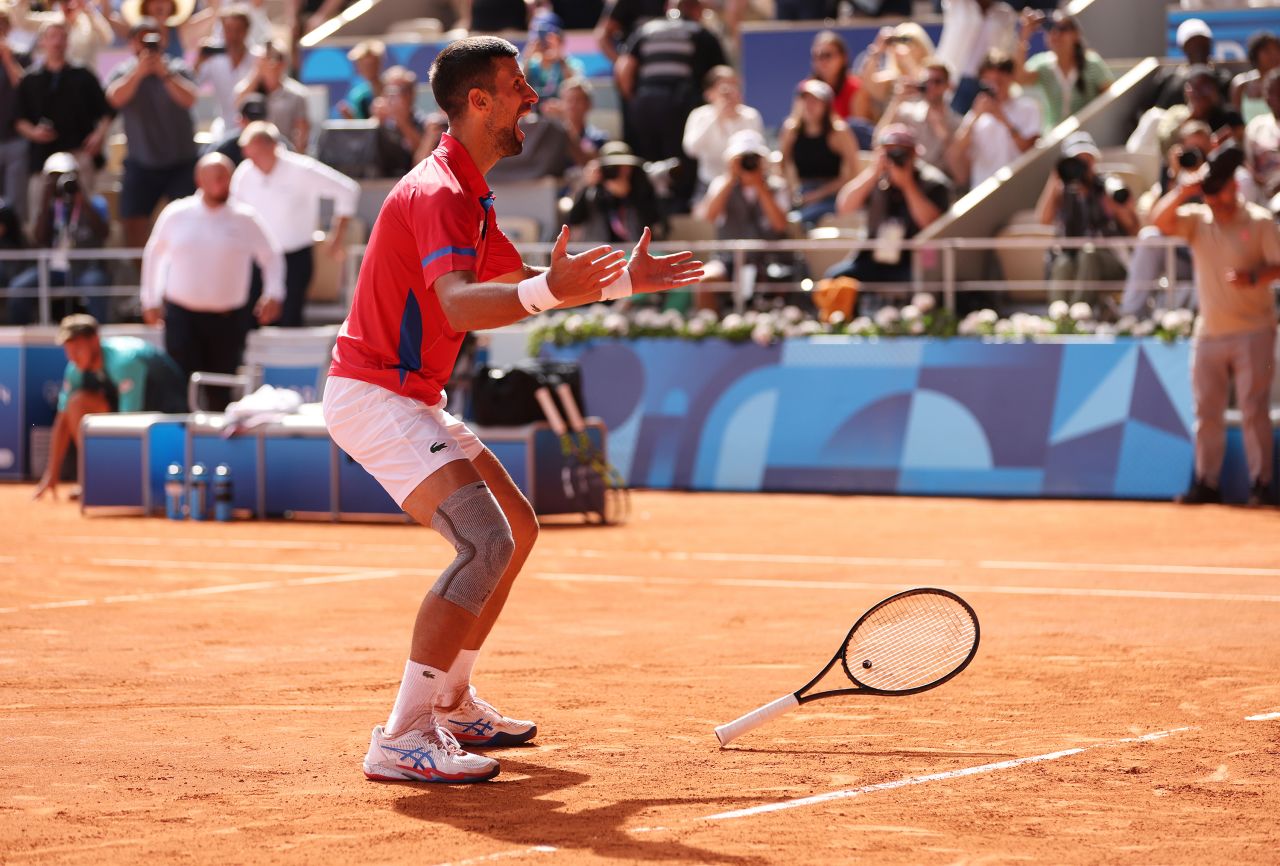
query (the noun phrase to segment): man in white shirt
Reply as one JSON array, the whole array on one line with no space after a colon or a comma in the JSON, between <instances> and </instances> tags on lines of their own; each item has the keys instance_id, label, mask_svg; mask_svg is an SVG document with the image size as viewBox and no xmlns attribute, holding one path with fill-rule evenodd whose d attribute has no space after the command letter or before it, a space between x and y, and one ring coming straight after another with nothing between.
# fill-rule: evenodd
<instances>
[{"instance_id":1,"label":"man in white shirt","mask_svg":"<svg viewBox=\"0 0 1280 866\"><path fill-rule=\"evenodd\" d=\"M1011 89L1014 85L1014 61L1007 55L993 50L984 60L980 69L980 91L957 131L948 153L948 162L951 175L958 187L975 187L1031 148L1038 139L1041 127L1041 107L1034 98L1023 95L1014 96Z\"/></svg>"},{"instance_id":2,"label":"man in white shirt","mask_svg":"<svg viewBox=\"0 0 1280 866\"><path fill-rule=\"evenodd\" d=\"M698 162L698 191L694 198L699 201L713 180L728 171L728 160L726 151L730 138L740 130L751 130L764 135L762 116L756 109L742 104L740 80L735 70L726 64L713 67L707 74L703 89L707 103L692 110L685 123L682 141L683 152Z\"/></svg>"},{"instance_id":3,"label":"man in white shirt","mask_svg":"<svg viewBox=\"0 0 1280 866\"><path fill-rule=\"evenodd\" d=\"M141 283L143 318L148 325L165 325L165 350L187 374L197 371L234 374L241 361L246 337L251 262L256 262L264 274L264 298L252 310L261 324L269 324L279 316L284 295L282 255L257 213L247 204L229 200L232 169L231 160L217 153L202 157L196 169L197 194L171 202L159 216L144 250ZM211 394L211 408L224 408L228 394Z\"/></svg>"},{"instance_id":4,"label":"man in white shirt","mask_svg":"<svg viewBox=\"0 0 1280 866\"><path fill-rule=\"evenodd\" d=\"M236 86L255 71L257 60L249 50L248 39L252 25L250 7L242 3L223 8L219 15L222 32L221 51L216 42L207 42L201 45L195 65L198 86L212 89L220 113L210 126L210 136L216 140L221 137L227 128L235 126L238 121Z\"/></svg>"},{"instance_id":5,"label":"man in white shirt","mask_svg":"<svg viewBox=\"0 0 1280 866\"><path fill-rule=\"evenodd\" d=\"M313 273L313 232L318 222L322 199L333 201L333 219L327 244L329 255L341 259L348 220L355 214L359 195L358 183L330 167L306 155L289 152L280 142L280 132L272 123L260 121L248 124L239 141L245 159L236 170L231 181L231 196L252 207L259 213L274 241L285 254L285 296L283 312L279 324L283 327L302 327L306 295Z\"/></svg>"}]
</instances>

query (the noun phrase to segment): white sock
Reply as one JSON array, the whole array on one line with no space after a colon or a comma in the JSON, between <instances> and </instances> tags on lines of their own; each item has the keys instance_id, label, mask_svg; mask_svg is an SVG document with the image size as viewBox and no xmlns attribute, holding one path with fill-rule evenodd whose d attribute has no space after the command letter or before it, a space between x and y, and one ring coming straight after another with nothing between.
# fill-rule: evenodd
<instances>
[{"instance_id":1,"label":"white sock","mask_svg":"<svg viewBox=\"0 0 1280 866\"><path fill-rule=\"evenodd\" d=\"M470 684L471 674L480 650L461 650L445 676L443 685L438 694L439 705L443 707L454 707L466 693Z\"/></svg>"},{"instance_id":2,"label":"white sock","mask_svg":"<svg viewBox=\"0 0 1280 866\"><path fill-rule=\"evenodd\" d=\"M397 735L415 728L418 721L428 719L433 715L435 702L444 682L446 675L444 671L408 660L396 700L384 730L389 735Z\"/></svg>"}]
</instances>

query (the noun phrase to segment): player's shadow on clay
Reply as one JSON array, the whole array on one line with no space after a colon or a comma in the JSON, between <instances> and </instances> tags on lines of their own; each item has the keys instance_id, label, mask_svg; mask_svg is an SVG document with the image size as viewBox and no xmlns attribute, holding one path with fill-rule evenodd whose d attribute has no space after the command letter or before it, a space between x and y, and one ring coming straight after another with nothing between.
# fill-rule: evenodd
<instances>
[{"instance_id":1,"label":"player's shadow on clay","mask_svg":"<svg viewBox=\"0 0 1280 866\"><path fill-rule=\"evenodd\" d=\"M414 786L419 793L397 799L393 806L398 813L417 819L452 826L473 834L494 838L520 847L551 846L559 849L588 850L605 857L634 861L653 860L737 864L748 866L767 863L761 858L720 853L683 844L667 832L631 833L624 827L633 816L650 808L705 803L715 808L730 804L758 802L758 798L729 798L679 797L623 800L609 805L573 812L564 811L565 802L550 795L591 781L590 775L514 760L505 752L500 755L504 774L527 774L528 778L504 783L501 775L496 782L463 786Z\"/></svg>"},{"instance_id":2,"label":"player's shadow on clay","mask_svg":"<svg viewBox=\"0 0 1280 866\"><path fill-rule=\"evenodd\" d=\"M870 750L849 745L827 744L816 744L811 747L744 747L732 745L724 750L728 753L739 752L749 754L776 755L782 754L805 755L822 755L826 754L871 757L900 758L977 759L1009 759L1018 757L1012 753L1000 753L953 751Z\"/></svg>"}]
</instances>

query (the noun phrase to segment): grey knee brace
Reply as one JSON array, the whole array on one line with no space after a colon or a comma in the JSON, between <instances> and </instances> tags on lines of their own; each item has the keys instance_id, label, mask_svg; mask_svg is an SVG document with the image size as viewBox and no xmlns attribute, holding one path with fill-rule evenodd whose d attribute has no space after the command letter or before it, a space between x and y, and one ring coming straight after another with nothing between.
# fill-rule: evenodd
<instances>
[{"instance_id":1,"label":"grey knee brace","mask_svg":"<svg viewBox=\"0 0 1280 866\"><path fill-rule=\"evenodd\" d=\"M477 615L498 584L514 553L514 540L507 518L484 482L477 482L458 489L441 503L432 520L432 527L454 546L458 554L433 587L431 592Z\"/></svg>"}]
</instances>

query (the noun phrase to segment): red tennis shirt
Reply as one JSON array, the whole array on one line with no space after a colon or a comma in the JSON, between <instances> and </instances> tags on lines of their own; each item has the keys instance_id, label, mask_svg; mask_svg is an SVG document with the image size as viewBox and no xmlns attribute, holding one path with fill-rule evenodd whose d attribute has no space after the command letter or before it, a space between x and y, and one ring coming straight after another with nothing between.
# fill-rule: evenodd
<instances>
[{"instance_id":1,"label":"red tennis shirt","mask_svg":"<svg viewBox=\"0 0 1280 866\"><path fill-rule=\"evenodd\" d=\"M350 313L339 331L329 375L364 381L431 405L439 403L443 386L449 380L464 333L450 329L433 286L438 277L453 271L472 271L481 282L519 270L524 265L518 252L496 224L492 192L464 146L446 133L433 153L398 182L387 197L376 220L363 258Z\"/></svg>"}]
</instances>

